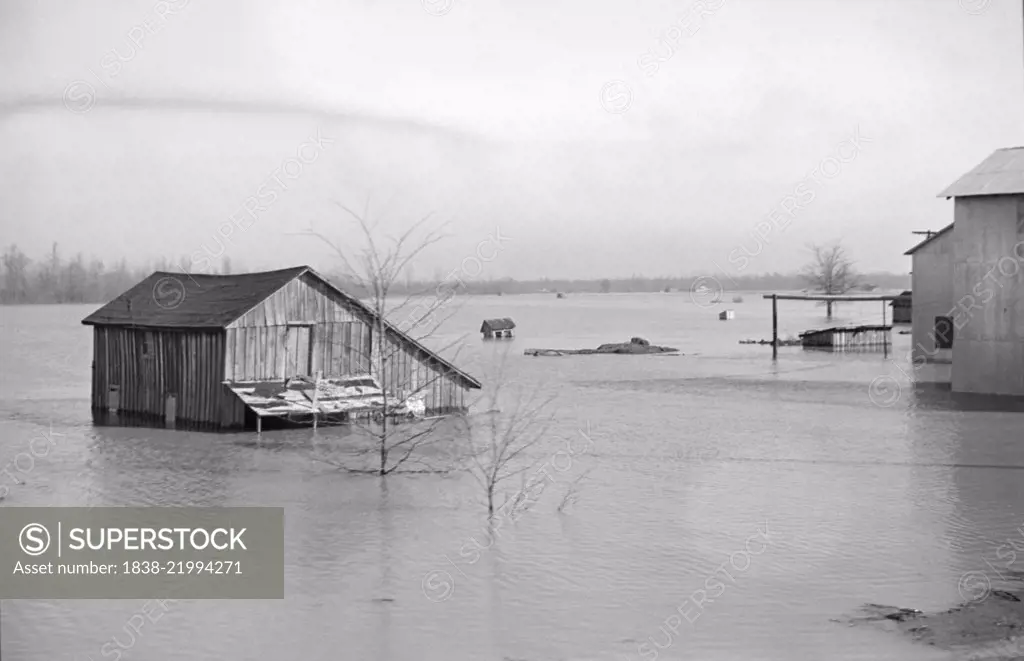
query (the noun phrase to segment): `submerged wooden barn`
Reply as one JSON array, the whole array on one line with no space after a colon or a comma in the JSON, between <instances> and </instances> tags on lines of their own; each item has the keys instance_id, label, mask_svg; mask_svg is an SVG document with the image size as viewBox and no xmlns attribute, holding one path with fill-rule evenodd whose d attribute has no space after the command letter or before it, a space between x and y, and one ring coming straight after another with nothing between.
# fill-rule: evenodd
<instances>
[{"instance_id":1,"label":"submerged wooden barn","mask_svg":"<svg viewBox=\"0 0 1024 661\"><path fill-rule=\"evenodd\" d=\"M296 376L348 379L364 375L374 377L398 400L419 396L428 416L466 410L465 391L482 388L479 382L389 323L384 324L385 375L379 374L377 316L369 306L336 287L306 265L277 271L232 275L210 275L157 272L81 321L93 327L94 341L91 408L98 413L113 411L128 417L174 420L176 424L224 429L254 427L257 413L247 395L262 384L282 384Z\"/></svg>"}]
</instances>

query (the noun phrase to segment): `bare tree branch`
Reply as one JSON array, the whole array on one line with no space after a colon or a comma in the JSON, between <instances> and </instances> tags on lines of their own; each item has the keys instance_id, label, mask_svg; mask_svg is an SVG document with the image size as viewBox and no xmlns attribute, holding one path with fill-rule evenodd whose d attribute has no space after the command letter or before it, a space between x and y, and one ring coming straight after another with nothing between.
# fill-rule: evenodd
<instances>
[{"instance_id":1,"label":"bare tree branch","mask_svg":"<svg viewBox=\"0 0 1024 661\"><path fill-rule=\"evenodd\" d=\"M364 247L353 251L347 248L352 242L346 239L346 249L312 227L302 234L319 239L331 248L344 270L343 277L348 278L368 294L369 302L361 304L370 316L366 321L372 326L369 351L357 347L352 353L358 363L368 365L370 374L375 377L383 392L382 410L369 416L365 424L356 416L351 422L376 448L379 460L376 472L383 477L407 464L423 463L416 452L439 441L435 433L439 425L429 420L407 425L395 422L395 400L401 400L398 406L402 406L433 386L439 380L446 378L449 368L418 348L409 348L394 340L408 335L391 320L397 310L409 301L394 307L390 296L392 287L417 257L447 236L438 230L424 228L433 216L429 213L396 236L384 236L383 240L377 238L378 223L369 221L370 200L369 196L362 214L341 203L335 203L351 219L361 235ZM395 357L408 352L414 360L427 363L432 373L425 383L408 384L396 382L399 377L393 368Z\"/></svg>"}]
</instances>

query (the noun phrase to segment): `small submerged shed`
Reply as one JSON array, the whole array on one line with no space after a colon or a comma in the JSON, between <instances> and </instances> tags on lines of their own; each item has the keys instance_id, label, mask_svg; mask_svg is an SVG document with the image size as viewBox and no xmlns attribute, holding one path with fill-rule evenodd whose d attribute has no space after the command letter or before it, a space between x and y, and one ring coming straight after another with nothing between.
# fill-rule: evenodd
<instances>
[{"instance_id":1,"label":"small submerged shed","mask_svg":"<svg viewBox=\"0 0 1024 661\"><path fill-rule=\"evenodd\" d=\"M893 310L893 315L892 320L894 324L910 324L912 321L912 294L911 290L905 290L898 297L890 303Z\"/></svg>"},{"instance_id":2,"label":"small submerged shed","mask_svg":"<svg viewBox=\"0 0 1024 661\"><path fill-rule=\"evenodd\" d=\"M886 324L887 308L889 303L899 297L894 295L867 296L818 294L808 295L766 294L762 298L772 300L772 335L773 359L777 358L779 342L778 333L778 300L805 301L820 301L832 304L838 302L862 302L873 301L882 303L882 324L877 326L838 327L820 330L810 330L800 335L801 343L804 347L829 347L834 348L857 347L872 348L880 346L887 356L891 340L891 326Z\"/></svg>"},{"instance_id":3,"label":"small submerged shed","mask_svg":"<svg viewBox=\"0 0 1024 661\"><path fill-rule=\"evenodd\" d=\"M483 321L480 331L485 340L499 338L512 338L514 330L516 326L514 321L510 318L504 318L487 319Z\"/></svg>"},{"instance_id":4,"label":"small submerged shed","mask_svg":"<svg viewBox=\"0 0 1024 661\"><path fill-rule=\"evenodd\" d=\"M874 349L891 345L891 333L892 327L887 325L864 325L853 327L837 327L819 330L810 330L800 334L801 345L806 348L818 348L835 350L858 349Z\"/></svg>"},{"instance_id":5,"label":"small submerged shed","mask_svg":"<svg viewBox=\"0 0 1024 661\"><path fill-rule=\"evenodd\" d=\"M415 397L429 415L465 411L464 391L482 388L480 383L385 320L382 326L372 308L338 288L306 265L275 271L230 275L214 275L156 272L82 321L93 328L92 407L95 413L116 412L128 418L151 418L168 422L221 429L256 426L257 417L275 414L254 406L249 395L263 387L277 391L298 377L348 380L368 375L402 403ZM374 337L383 326L383 338Z\"/></svg>"}]
</instances>

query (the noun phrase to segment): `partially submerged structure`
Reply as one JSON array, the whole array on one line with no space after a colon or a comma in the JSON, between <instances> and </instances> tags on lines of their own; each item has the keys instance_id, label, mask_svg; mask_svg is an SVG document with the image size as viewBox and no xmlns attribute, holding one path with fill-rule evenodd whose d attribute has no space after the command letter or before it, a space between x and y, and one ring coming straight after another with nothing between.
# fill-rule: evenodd
<instances>
[{"instance_id":1,"label":"partially submerged structure","mask_svg":"<svg viewBox=\"0 0 1024 661\"><path fill-rule=\"evenodd\" d=\"M510 318L506 317L504 318L487 319L483 321L480 331L485 340L500 338L513 338L513 331L516 327L515 322Z\"/></svg>"},{"instance_id":2,"label":"partially submerged structure","mask_svg":"<svg viewBox=\"0 0 1024 661\"><path fill-rule=\"evenodd\" d=\"M482 388L480 383L385 320L383 343L374 338L381 324L372 308L333 285L306 265L277 271L232 275L210 275L157 272L81 321L93 327L92 409L98 413L113 411L126 416L222 429L252 427L261 418L323 413L348 414L382 409L385 395L391 411L438 415L466 410L465 390ZM384 352L386 373L380 374L380 350Z\"/></svg>"},{"instance_id":3,"label":"partially submerged structure","mask_svg":"<svg viewBox=\"0 0 1024 661\"><path fill-rule=\"evenodd\" d=\"M762 298L772 300L772 318L773 330L772 335L773 359L777 357L777 350L780 345L778 334L778 300L818 301L830 304L838 302L862 302L881 301L882 325L870 328L887 330L872 331L873 342L872 347L881 346L886 356L891 342L891 326L886 326L887 304L899 297L892 295L864 296L858 295L801 295L767 294ZM833 328L822 331L810 331L800 336L802 346L833 346L838 342L842 343L848 335L857 335L857 330L868 327L860 326L859 327ZM810 333L808 341L803 338Z\"/></svg>"},{"instance_id":4,"label":"partially submerged structure","mask_svg":"<svg viewBox=\"0 0 1024 661\"><path fill-rule=\"evenodd\" d=\"M912 279L913 305L911 309L912 360L917 364L924 362L951 363L952 353L946 341L945 329L954 305L953 282L953 233L954 223L950 224L940 230L931 234L903 254L912 257ZM937 336L936 331L939 326L945 333ZM948 338L952 342L952 334Z\"/></svg>"},{"instance_id":5,"label":"partially submerged structure","mask_svg":"<svg viewBox=\"0 0 1024 661\"><path fill-rule=\"evenodd\" d=\"M898 298L892 301L891 305L893 313L893 324L910 324L912 321L912 292L909 290L901 292Z\"/></svg>"},{"instance_id":6,"label":"partially submerged structure","mask_svg":"<svg viewBox=\"0 0 1024 661\"><path fill-rule=\"evenodd\" d=\"M624 354L629 355L652 354L675 354L679 352L676 348L652 345L645 338L633 337L629 342L604 344L595 349L578 349L574 350L556 349L526 349L523 355L540 356L588 355L593 354Z\"/></svg>"},{"instance_id":7,"label":"partially submerged structure","mask_svg":"<svg viewBox=\"0 0 1024 661\"><path fill-rule=\"evenodd\" d=\"M826 349L831 350L872 349L885 348L891 345L891 326L877 325L864 325L853 327L837 327L819 330L810 330L800 334L801 345L806 348Z\"/></svg>"},{"instance_id":8,"label":"partially submerged structure","mask_svg":"<svg viewBox=\"0 0 1024 661\"><path fill-rule=\"evenodd\" d=\"M939 197L954 198L952 241L953 249L952 267L946 277L952 280L952 301L946 320L955 337L947 338L952 350L951 383L954 392L1024 396L1024 278L1020 264L1024 257L1024 147L999 149L941 193Z\"/></svg>"}]
</instances>

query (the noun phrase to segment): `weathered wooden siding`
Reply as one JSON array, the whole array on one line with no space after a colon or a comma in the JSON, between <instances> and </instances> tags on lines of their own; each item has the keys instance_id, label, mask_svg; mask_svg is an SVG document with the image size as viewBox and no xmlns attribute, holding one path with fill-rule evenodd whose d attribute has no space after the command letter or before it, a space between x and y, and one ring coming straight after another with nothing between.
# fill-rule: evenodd
<instances>
[{"instance_id":1,"label":"weathered wooden siding","mask_svg":"<svg viewBox=\"0 0 1024 661\"><path fill-rule=\"evenodd\" d=\"M309 275L293 280L226 328L226 349L223 362L226 379L237 381L283 380L296 375L315 375L319 370L325 377L332 378L379 372L371 357L373 328L371 319L361 310L350 308L350 304ZM392 386L392 394L401 396L423 391L429 411L448 411L462 408L464 404L463 390L442 372L427 364L428 355L389 334L386 353L388 357L386 382Z\"/></svg>"},{"instance_id":2,"label":"weathered wooden siding","mask_svg":"<svg viewBox=\"0 0 1024 661\"><path fill-rule=\"evenodd\" d=\"M306 325L227 328L226 335L225 373L227 379L237 381L283 380L296 375L312 375L321 370L325 376L343 376L369 373L370 326L358 321Z\"/></svg>"},{"instance_id":3,"label":"weathered wooden siding","mask_svg":"<svg viewBox=\"0 0 1024 661\"><path fill-rule=\"evenodd\" d=\"M287 285L256 305L253 309L228 326L229 329L248 327L285 326L291 322L322 323L355 321L356 317L342 301L335 300L331 291L311 276L306 275L291 281Z\"/></svg>"},{"instance_id":4,"label":"weathered wooden siding","mask_svg":"<svg viewBox=\"0 0 1024 661\"><path fill-rule=\"evenodd\" d=\"M416 394L423 395L427 411L447 411L464 408L464 389L445 375L441 367L432 365L429 356L412 347L395 342L389 342L386 354L387 383L395 384L395 395L403 398Z\"/></svg>"},{"instance_id":5,"label":"weathered wooden siding","mask_svg":"<svg viewBox=\"0 0 1024 661\"><path fill-rule=\"evenodd\" d=\"M244 407L237 406L237 397L222 385L225 341L223 332L182 332L96 326L94 330L94 343L92 408L96 410L109 410L111 403L109 399L111 385L120 387L117 413L164 420L168 394L174 394L176 399L175 422L223 426L239 426L244 423Z\"/></svg>"}]
</instances>

